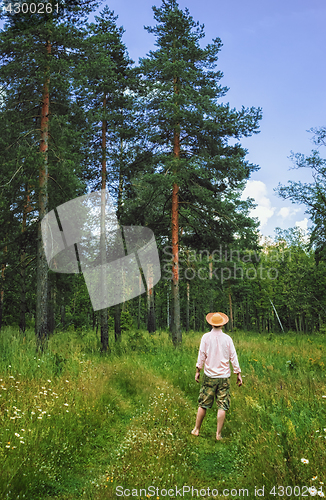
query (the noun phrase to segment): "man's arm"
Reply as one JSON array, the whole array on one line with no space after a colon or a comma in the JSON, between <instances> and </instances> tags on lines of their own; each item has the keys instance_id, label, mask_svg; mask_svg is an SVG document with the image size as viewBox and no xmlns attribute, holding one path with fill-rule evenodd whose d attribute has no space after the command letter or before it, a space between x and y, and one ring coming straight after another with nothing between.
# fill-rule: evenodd
<instances>
[{"instance_id":1,"label":"man's arm","mask_svg":"<svg viewBox=\"0 0 326 500\"><path fill-rule=\"evenodd\" d=\"M237 373L237 382L236 382L239 387L241 386L243 382L242 383L241 371L238 360L237 355L232 339L230 339L230 360L233 367L233 370L236 375Z\"/></svg>"},{"instance_id":2,"label":"man's arm","mask_svg":"<svg viewBox=\"0 0 326 500\"><path fill-rule=\"evenodd\" d=\"M203 368L205 361L206 357L207 357L206 353L205 342L204 340L205 336L203 336L200 343L200 346L197 359L196 368L195 381L199 383L200 374L200 370Z\"/></svg>"}]
</instances>

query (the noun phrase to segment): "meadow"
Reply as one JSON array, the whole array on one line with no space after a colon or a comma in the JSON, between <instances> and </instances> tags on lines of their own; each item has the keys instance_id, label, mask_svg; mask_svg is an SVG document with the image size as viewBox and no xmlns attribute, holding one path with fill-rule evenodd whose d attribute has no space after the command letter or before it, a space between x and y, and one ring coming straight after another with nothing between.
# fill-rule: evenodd
<instances>
[{"instance_id":1,"label":"meadow","mask_svg":"<svg viewBox=\"0 0 326 500\"><path fill-rule=\"evenodd\" d=\"M36 355L34 332L28 330L24 336L10 327L1 329L0 342L0 499L52 500L138 498L257 498L301 498L324 495L326 488L326 429L325 335L281 334L259 334L236 331L232 334L239 358L244 384L240 388L236 386L236 375L231 376L232 401L223 430L224 441L216 442L216 407L208 411L198 439L190 434L195 422L199 385L193 380L201 332L184 333L182 346L175 350L167 332L159 331L153 335L135 330L124 334L120 343L111 345L111 354L100 354L100 340L93 331L69 331L57 333L50 338L46 349L42 354Z\"/></svg>"}]
</instances>

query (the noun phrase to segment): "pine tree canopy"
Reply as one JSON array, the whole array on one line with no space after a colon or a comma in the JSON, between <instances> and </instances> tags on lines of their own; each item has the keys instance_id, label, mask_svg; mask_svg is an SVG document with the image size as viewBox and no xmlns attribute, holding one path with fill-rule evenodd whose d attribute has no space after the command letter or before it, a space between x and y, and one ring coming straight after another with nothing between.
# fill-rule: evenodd
<instances>
[{"instance_id":1,"label":"pine tree canopy","mask_svg":"<svg viewBox=\"0 0 326 500\"><path fill-rule=\"evenodd\" d=\"M156 156L156 172L159 176L155 189L160 185L162 192L175 182L178 186L180 225L184 222L183 235L192 237L200 233L212 240L211 233L231 240L236 230L241 233L241 226L253 228L253 220L248 218L249 203L238 201L245 182L258 167L245 160L247 152L236 140L259 132L259 122L262 117L260 108L231 109L229 104L219 101L226 95L228 88L221 86L222 72L216 69L218 54L223 45L218 37L202 49L200 42L205 37L203 26L193 20L187 8L182 12L175 0L163 0L161 8L153 7L156 26L144 28L156 36L156 51L150 51L147 57L140 59L138 71L140 79L140 99L143 104L145 120L148 128L147 137L149 150ZM159 205L163 211L170 207L166 194ZM155 180L148 175L148 181L153 187ZM150 196L151 187L141 197Z\"/></svg>"}]
</instances>

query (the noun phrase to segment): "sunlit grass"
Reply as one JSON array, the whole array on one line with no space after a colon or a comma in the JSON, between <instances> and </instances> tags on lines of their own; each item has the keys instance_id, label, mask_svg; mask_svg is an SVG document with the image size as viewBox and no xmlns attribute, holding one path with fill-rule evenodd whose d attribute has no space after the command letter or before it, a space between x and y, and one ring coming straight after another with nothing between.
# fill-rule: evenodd
<instances>
[{"instance_id":1,"label":"sunlit grass","mask_svg":"<svg viewBox=\"0 0 326 500\"><path fill-rule=\"evenodd\" d=\"M201 334L192 332L183 335L183 346L175 351L166 332L158 332L154 335L136 331L124 334L121 343L114 345L113 338L110 356L101 356L99 340L93 332L78 334L72 331L53 335L43 355L36 355L34 334L30 330L23 338L13 328L1 331L0 344L0 460L2 465L0 475L0 498L38 500L87 498L92 499L117 498L115 487L141 489L152 485L159 489L180 487L184 485L215 490L248 488L249 498L254 498L255 487L265 486L265 496L275 486L315 487L320 495L325 477L326 422L325 418L326 388L324 359L325 343L324 336L284 335L257 335L234 331L233 335L245 384L239 389L235 384L236 376L231 378L232 400L223 431L224 441L216 443L216 409L208 411L198 439L189 434L195 422L199 385L194 382L195 365ZM231 498L244 498L240 493ZM182 498L192 498L187 492ZM137 493L136 498L146 497ZM214 498L208 494L202 498Z\"/></svg>"}]
</instances>

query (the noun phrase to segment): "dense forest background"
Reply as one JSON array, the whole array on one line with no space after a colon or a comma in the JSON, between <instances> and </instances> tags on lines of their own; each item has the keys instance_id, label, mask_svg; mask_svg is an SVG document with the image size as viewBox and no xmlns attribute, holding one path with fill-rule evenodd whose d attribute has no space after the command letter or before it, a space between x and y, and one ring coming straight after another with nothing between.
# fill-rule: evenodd
<instances>
[{"instance_id":1,"label":"dense forest background","mask_svg":"<svg viewBox=\"0 0 326 500\"><path fill-rule=\"evenodd\" d=\"M232 109L221 101L228 89L220 84L223 76L218 69L218 54L223 44L218 37L203 48L204 28L194 21L187 9L182 11L175 0L163 0L161 7L153 7L155 25L146 29L156 37L156 49L136 63L130 60L115 14L106 6L91 24L87 18L99 5L94 1L46 2L41 10L32 2L17 4L5 3L1 15L5 23L0 35L0 325L18 326L21 332L33 327L40 344L56 330L73 329L82 332L90 328L101 331L102 349L107 350L128 328L169 329L175 346L182 341L182 332L207 329L205 315L217 309L230 315L229 330L324 332L326 327L325 282L325 161L320 155L320 148L325 146L326 129L314 130L314 149L309 158L299 154L292 155L295 166L313 169L314 184L294 183L278 187L280 196L306 205L314 227L309 242L298 229L276 230L275 240L263 240L259 235L258 222L249 216L252 200L242 201L241 195L252 172L265 166L250 165L240 139L258 133L263 111L259 108ZM82 274L61 274L48 269L39 225L46 214L65 202L100 189L108 190L120 225L148 226L154 233L161 263L161 280L153 288L148 282L146 293L120 305L94 312Z\"/></svg>"}]
</instances>

